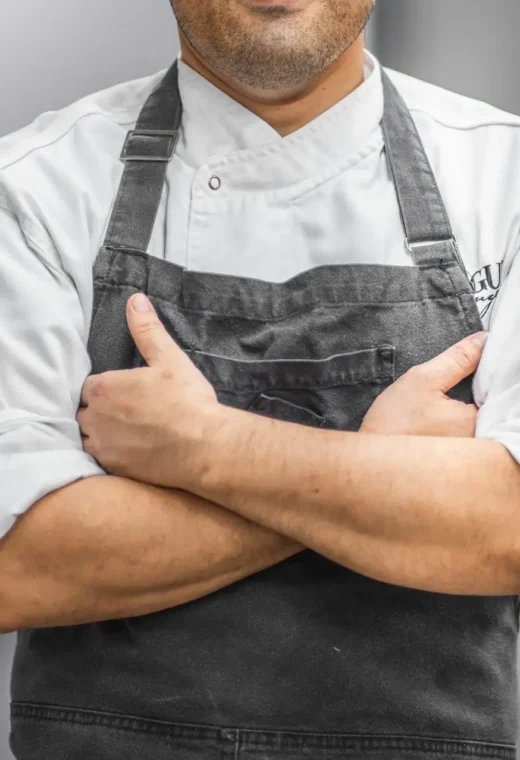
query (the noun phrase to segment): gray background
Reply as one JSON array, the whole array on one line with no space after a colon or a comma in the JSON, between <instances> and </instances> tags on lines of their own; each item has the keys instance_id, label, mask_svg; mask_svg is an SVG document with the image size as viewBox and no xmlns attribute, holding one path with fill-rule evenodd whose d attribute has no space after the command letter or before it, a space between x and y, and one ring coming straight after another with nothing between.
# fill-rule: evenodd
<instances>
[{"instance_id":1,"label":"gray background","mask_svg":"<svg viewBox=\"0 0 520 760\"><path fill-rule=\"evenodd\" d=\"M174 20L167 0L48 0L44 3L39 0L0 0L0 135L11 132L25 125L43 111L56 110L82 96L119 82L147 75L168 66L178 48ZM511 111L520 112L520 48L516 38L520 23L520 2L516 0L380 0L368 32L369 45L385 64L468 95L486 100ZM11 760L8 744L8 707L9 673L14 636L0 636L0 760Z\"/></svg>"}]
</instances>

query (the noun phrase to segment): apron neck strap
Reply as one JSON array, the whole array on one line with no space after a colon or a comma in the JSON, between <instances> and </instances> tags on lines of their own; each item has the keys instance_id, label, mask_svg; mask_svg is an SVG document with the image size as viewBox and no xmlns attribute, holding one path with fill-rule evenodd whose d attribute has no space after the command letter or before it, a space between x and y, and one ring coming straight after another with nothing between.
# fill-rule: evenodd
<instances>
[{"instance_id":1,"label":"apron neck strap","mask_svg":"<svg viewBox=\"0 0 520 760\"><path fill-rule=\"evenodd\" d=\"M406 245L417 266L436 266L453 260L460 262L455 236L430 163L412 116L402 97L384 70L381 69L385 104L382 124L387 158L397 195L406 236Z\"/></svg>"},{"instance_id":2,"label":"apron neck strap","mask_svg":"<svg viewBox=\"0 0 520 760\"><path fill-rule=\"evenodd\" d=\"M128 132L120 158L126 163L103 245L106 248L125 248L147 252L164 188L167 167L173 156L178 143L183 111L178 84L178 65L176 60L144 104L134 129Z\"/></svg>"}]
</instances>

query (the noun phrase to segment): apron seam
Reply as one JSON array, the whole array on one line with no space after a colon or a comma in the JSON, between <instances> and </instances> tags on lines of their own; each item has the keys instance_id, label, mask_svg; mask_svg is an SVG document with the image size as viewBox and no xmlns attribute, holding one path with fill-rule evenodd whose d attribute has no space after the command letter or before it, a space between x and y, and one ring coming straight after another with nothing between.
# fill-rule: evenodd
<instances>
[{"instance_id":1,"label":"apron seam","mask_svg":"<svg viewBox=\"0 0 520 760\"><path fill-rule=\"evenodd\" d=\"M48 720L56 722L77 723L84 725L104 725L108 728L138 733L163 734L177 734L180 738L183 731L189 732L206 731L208 735L196 738L210 740L219 739L222 734L229 735L230 731L237 735L233 739L236 754L240 747L253 745L269 747L274 745L265 739L326 739L356 742L364 746L411 746L435 744L449 745L466 750L491 749L495 757L506 757L510 750L515 749L516 744L490 741L416 734L392 734L375 732L371 733L321 731L297 731L289 729L253 729L246 727L191 723L171 722L139 716L92 710L87 708L74 708L16 701L11 703L13 714L19 710L23 713L14 717L30 720ZM71 718L63 718L59 713L67 713ZM428 752L443 751L428 747ZM131 723L145 724L142 728ZM84 716L86 720L77 720Z\"/></svg>"}]
</instances>

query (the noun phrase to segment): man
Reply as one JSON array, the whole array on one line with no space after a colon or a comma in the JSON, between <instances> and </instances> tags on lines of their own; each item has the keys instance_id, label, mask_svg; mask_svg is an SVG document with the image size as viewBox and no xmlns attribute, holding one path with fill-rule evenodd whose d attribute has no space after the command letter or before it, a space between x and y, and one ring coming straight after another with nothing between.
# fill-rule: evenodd
<instances>
[{"instance_id":1,"label":"man","mask_svg":"<svg viewBox=\"0 0 520 760\"><path fill-rule=\"evenodd\" d=\"M363 32L373 0L173 0L181 34L182 58L167 71L97 93L1 141L1 414L1 629L20 630L13 672L11 745L17 758L324 758L417 755L515 757L516 707L515 659L520 585L520 454L516 287L519 280L520 119L382 68L363 48Z\"/></svg>"}]
</instances>

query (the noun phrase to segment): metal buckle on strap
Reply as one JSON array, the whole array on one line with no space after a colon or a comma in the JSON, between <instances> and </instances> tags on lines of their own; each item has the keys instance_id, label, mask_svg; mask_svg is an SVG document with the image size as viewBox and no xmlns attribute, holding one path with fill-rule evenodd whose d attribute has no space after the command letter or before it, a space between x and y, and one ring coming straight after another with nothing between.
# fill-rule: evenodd
<instances>
[{"instance_id":1,"label":"metal buckle on strap","mask_svg":"<svg viewBox=\"0 0 520 760\"><path fill-rule=\"evenodd\" d=\"M452 238L441 240L422 241L417 243L410 243L406 238L406 246L408 251L413 255L414 249L428 247L432 247L438 245L443 245L447 243L453 243L457 251L458 249L458 243L457 239L454 235Z\"/></svg>"},{"instance_id":2,"label":"metal buckle on strap","mask_svg":"<svg viewBox=\"0 0 520 760\"><path fill-rule=\"evenodd\" d=\"M460 251L457 238L454 234L453 237L445 240L425 241L417 243L411 243L406 239L406 246L411 255L414 256L414 249L418 249L426 247L430 247L452 243L457 263L458 261L459 266L464 273L466 270ZM443 263L441 259L441 263Z\"/></svg>"},{"instance_id":3,"label":"metal buckle on strap","mask_svg":"<svg viewBox=\"0 0 520 760\"><path fill-rule=\"evenodd\" d=\"M179 130L161 130L135 129L128 132L121 154L120 159L125 162L130 161L167 162L171 161L179 136ZM159 138L158 147L163 149L160 154L155 155L151 154L144 154L141 152L131 153L133 138L142 136L147 137L155 137Z\"/></svg>"}]
</instances>

